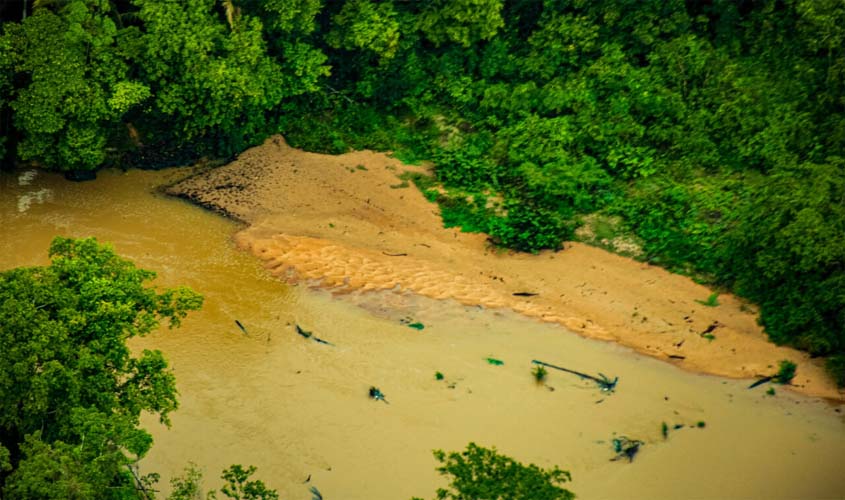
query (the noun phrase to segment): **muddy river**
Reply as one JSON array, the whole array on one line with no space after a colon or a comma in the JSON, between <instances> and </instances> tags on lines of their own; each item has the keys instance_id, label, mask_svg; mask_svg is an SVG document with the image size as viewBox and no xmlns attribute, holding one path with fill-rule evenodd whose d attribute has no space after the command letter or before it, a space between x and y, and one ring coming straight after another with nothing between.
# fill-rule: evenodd
<instances>
[{"instance_id":1,"label":"muddy river","mask_svg":"<svg viewBox=\"0 0 845 500\"><path fill-rule=\"evenodd\" d=\"M253 257L237 250L230 239L240 226L186 203L155 194L154 187L185 174L183 172L102 171L95 182L72 184L53 174L19 172L0 176L0 269L46 263L48 243L55 236L95 236L144 268L158 271L160 285L186 284L205 295L205 307L175 331L163 330L135 343L134 347L162 349L176 373L181 403L168 430L151 418L143 419L156 441L141 470L161 472L164 492L170 477L192 461L204 471L212 487L220 470L232 463L257 465L258 475L285 499L311 499L308 488L315 485L327 500L431 498L442 480L436 473L432 449L460 450L471 440L544 467L556 465L573 473L568 487L580 498L845 498L845 422L840 408L778 388L772 397L763 387L747 391L748 382L692 374L611 344L581 338L561 328L508 313L422 299L397 292L336 297L327 292L288 285L269 277ZM604 394L591 382L551 369L546 384L536 385L530 373L532 359L621 379L614 394ZM646 442L633 462L613 461L612 438L625 435ZM335 345L322 344L299 337L293 327L297 323ZM369 386L379 386L390 404L368 399ZM407 327L408 322L423 323L422 331ZM234 323L237 318L248 331L245 336ZM670 429L666 439L660 430L664 421ZM502 359L503 365L489 364L485 358Z\"/></svg>"}]
</instances>

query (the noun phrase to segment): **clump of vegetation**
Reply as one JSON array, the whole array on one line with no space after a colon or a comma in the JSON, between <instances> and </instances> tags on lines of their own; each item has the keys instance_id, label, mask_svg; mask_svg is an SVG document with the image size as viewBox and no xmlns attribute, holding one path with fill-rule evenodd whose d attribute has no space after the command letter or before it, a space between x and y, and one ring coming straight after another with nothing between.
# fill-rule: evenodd
<instances>
[{"instance_id":1,"label":"clump of vegetation","mask_svg":"<svg viewBox=\"0 0 845 500\"><path fill-rule=\"evenodd\" d=\"M435 379L439 381L443 380L444 379L444 375L442 372L438 371L436 371L435 374Z\"/></svg>"},{"instance_id":2,"label":"clump of vegetation","mask_svg":"<svg viewBox=\"0 0 845 500\"><path fill-rule=\"evenodd\" d=\"M572 479L570 473L555 467L551 469L543 469L533 464L525 465L511 458L501 454L494 448L485 448L470 442L465 451L446 453L441 450L434 451L435 458L441 465L436 469L440 474L449 478L449 485L445 488L439 488L436 493L437 500L499 499L516 500L572 500L576 495L561 486ZM423 500L418 497L412 500Z\"/></svg>"},{"instance_id":3,"label":"clump of vegetation","mask_svg":"<svg viewBox=\"0 0 845 500\"><path fill-rule=\"evenodd\" d=\"M836 384L839 388L845 387L845 354L831 356L826 362L826 367L828 371L833 377Z\"/></svg>"},{"instance_id":4,"label":"clump of vegetation","mask_svg":"<svg viewBox=\"0 0 845 500\"><path fill-rule=\"evenodd\" d=\"M664 440L668 438L668 434L669 428L666 422L662 422L661 427L661 433L664 439Z\"/></svg>"},{"instance_id":5,"label":"clump of vegetation","mask_svg":"<svg viewBox=\"0 0 845 500\"><path fill-rule=\"evenodd\" d=\"M251 476L255 473L257 467L251 466L246 468L236 463L223 471L221 477L225 482L220 491L226 499L237 500L278 500L279 496L276 490L270 489L260 480L250 480ZM202 498L202 483L203 473L193 464L189 464L182 475L171 479L171 493L167 500L198 500ZM209 500L218 499L216 490L210 490L205 497ZM151 498L145 495L137 498Z\"/></svg>"},{"instance_id":6,"label":"clump of vegetation","mask_svg":"<svg viewBox=\"0 0 845 500\"><path fill-rule=\"evenodd\" d=\"M535 380L538 384L542 383L546 380L548 372L544 367L539 365L535 365L531 372Z\"/></svg>"},{"instance_id":7,"label":"clump of vegetation","mask_svg":"<svg viewBox=\"0 0 845 500\"><path fill-rule=\"evenodd\" d=\"M487 357L486 360L489 364L496 366L500 366L504 364L504 361L501 360L496 358L491 357Z\"/></svg>"},{"instance_id":8,"label":"clump of vegetation","mask_svg":"<svg viewBox=\"0 0 845 500\"><path fill-rule=\"evenodd\" d=\"M796 372L797 366L794 362L787 360L781 360L779 365L779 369L777 374L772 378L776 383L783 384L789 384L794 377Z\"/></svg>"},{"instance_id":9,"label":"clump of vegetation","mask_svg":"<svg viewBox=\"0 0 845 500\"><path fill-rule=\"evenodd\" d=\"M706 426L706 422L704 421L699 421L696 423L696 427L701 428L705 428Z\"/></svg>"},{"instance_id":10,"label":"clump of vegetation","mask_svg":"<svg viewBox=\"0 0 845 500\"><path fill-rule=\"evenodd\" d=\"M185 287L158 290L151 285L156 273L140 269L94 239L55 238L50 246L51 265L0 271L0 345L5 346L0 361L0 459L0 489L11 498L80 498L80 492L107 492L115 498L132 498L139 484L152 484L158 476L135 477L128 467L146 455L152 445L152 437L138 425L142 411L158 416L161 422L169 425L169 414L178 407L175 378L162 353L157 350L129 350L127 340L145 336L165 322L177 328L188 313L202 307L202 296Z\"/></svg>"},{"instance_id":11,"label":"clump of vegetation","mask_svg":"<svg viewBox=\"0 0 845 500\"><path fill-rule=\"evenodd\" d=\"M698 303L708 307L715 307L719 305L718 298L719 294L715 292L710 294L706 300L696 300Z\"/></svg>"},{"instance_id":12,"label":"clump of vegetation","mask_svg":"<svg viewBox=\"0 0 845 500\"><path fill-rule=\"evenodd\" d=\"M766 394L770 396L774 396L776 394L776 390L772 387L770 387L766 392Z\"/></svg>"}]
</instances>

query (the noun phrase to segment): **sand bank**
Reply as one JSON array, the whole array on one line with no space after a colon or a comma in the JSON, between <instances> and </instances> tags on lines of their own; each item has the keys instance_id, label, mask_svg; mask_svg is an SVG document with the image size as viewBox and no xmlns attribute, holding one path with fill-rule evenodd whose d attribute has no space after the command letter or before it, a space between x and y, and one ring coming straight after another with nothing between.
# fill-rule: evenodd
<instances>
[{"instance_id":1,"label":"sand bank","mask_svg":"<svg viewBox=\"0 0 845 500\"><path fill-rule=\"evenodd\" d=\"M305 281L338 291L394 290L490 308L508 308L534 318L560 324L584 336L615 342L693 371L736 378L750 378L774 373L780 360L789 359L799 364L793 390L815 396L845 400L824 372L821 362L799 351L771 344L757 322L754 308L729 295L720 295L718 307L707 307L696 301L706 299L712 291L685 277L583 244L569 242L564 250L533 255L498 250L489 246L485 236L443 228L436 205L427 201L418 190L396 178L404 171L424 171L422 167L407 166L385 154L363 151L334 156L310 153L291 148L278 136L241 154L237 161L181 181L167 191L245 222L248 226L235 236L238 245L262 259L270 272L286 280ZM701 335L709 330L712 340Z\"/></svg>"}]
</instances>

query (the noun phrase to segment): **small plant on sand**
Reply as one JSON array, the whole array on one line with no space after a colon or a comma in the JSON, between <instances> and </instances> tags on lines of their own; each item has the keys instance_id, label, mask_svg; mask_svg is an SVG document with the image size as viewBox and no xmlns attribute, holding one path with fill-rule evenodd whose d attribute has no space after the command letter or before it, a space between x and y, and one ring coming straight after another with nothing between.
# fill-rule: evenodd
<instances>
[{"instance_id":1,"label":"small plant on sand","mask_svg":"<svg viewBox=\"0 0 845 500\"><path fill-rule=\"evenodd\" d=\"M719 305L718 299L719 293L714 292L705 300L696 300L698 303L708 307L715 307Z\"/></svg>"},{"instance_id":2,"label":"small plant on sand","mask_svg":"<svg viewBox=\"0 0 845 500\"><path fill-rule=\"evenodd\" d=\"M774 376L773 380L777 383L782 384L789 384L794 377L796 372L797 365L794 362L787 360L780 361L779 369L778 373Z\"/></svg>"},{"instance_id":3,"label":"small plant on sand","mask_svg":"<svg viewBox=\"0 0 845 500\"><path fill-rule=\"evenodd\" d=\"M668 438L668 430L669 430L668 426L666 422L662 422L661 427L661 433L664 439L664 440Z\"/></svg>"},{"instance_id":4,"label":"small plant on sand","mask_svg":"<svg viewBox=\"0 0 845 500\"><path fill-rule=\"evenodd\" d=\"M705 428L706 426L706 422L704 421L699 421L696 423L696 427L701 428Z\"/></svg>"},{"instance_id":5,"label":"small plant on sand","mask_svg":"<svg viewBox=\"0 0 845 500\"><path fill-rule=\"evenodd\" d=\"M536 382L540 384L544 382L547 376L547 370L542 366L536 365L532 370L532 374Z\"/></svg>"},{"instance_id":6,"label":"small plant on sand","mask_svg":"<svg viewBox=\"0 0 845 500\"><path fill-rule=\"evenodd\" d=\"M766 392L766 394L770 396L774 396L776 393L775 389L772 387L770 387Z\"/></svg>"},{"instance_id":7,"label":"small plant on sand","mask_svg":"<svg viewBox=\"0 0 845 500\"><path fill-rule=\"evenodd\" d=\"M443 380L444 379L444 375L442 372L438 371L436 371L435 375L435 379L439 381Z\"/></svg>"}]
</instances>

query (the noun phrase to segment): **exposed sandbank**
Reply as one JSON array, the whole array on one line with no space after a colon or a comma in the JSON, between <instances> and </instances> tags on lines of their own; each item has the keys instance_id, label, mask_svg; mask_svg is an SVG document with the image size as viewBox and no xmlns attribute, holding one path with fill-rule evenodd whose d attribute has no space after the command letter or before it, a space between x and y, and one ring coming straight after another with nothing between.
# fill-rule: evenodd
<instances>
[{"instance_id":1,"label":"exposed sandbank","mask_svg":"<svg viewBox=\"0 0 845 500\"><path fill-rule=\"evenodd\" d=\"M236 161L182 181L167 189L170 194L181 196L244 221L248 226L235 236L237 243L263 260L271 273L287 280L306 280L337 291L397 289L439 299L451 298L465 304L495 308L504 307L544 321L558 323L581 335L615 342L694 371L736 378L750 378L774 373L781 359L790 359L799 365L792 389L810 395L845 400L825 372L820 360L810 358L803 352L771 344L757 323L755 311L733 296L721 295L718 307L707 307L695 301L706 299L711 291L687 278L580 243L567 243L565 250L534 255L502 251L489 247L485 236L442 227L437 206L427 201L415 187L403 187L397 176L407 170L422 170L380 153L363 151L334 156L310 153L289 147L279 135L240 155ZM715 340L701 336L709 327ZM538 294L528 297L513 295L522 291Z\"/></svg>"}]
</instances>

